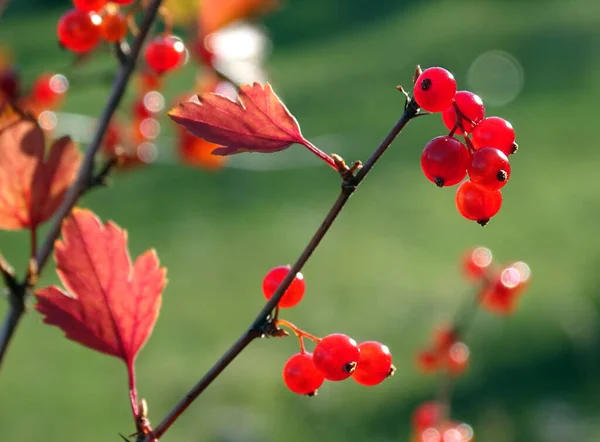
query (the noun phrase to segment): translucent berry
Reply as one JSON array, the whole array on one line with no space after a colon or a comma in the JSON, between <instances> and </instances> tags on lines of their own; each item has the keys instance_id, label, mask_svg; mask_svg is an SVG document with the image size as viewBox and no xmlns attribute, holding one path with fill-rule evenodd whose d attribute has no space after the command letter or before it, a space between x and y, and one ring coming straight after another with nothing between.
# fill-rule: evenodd
<instances>
[{"instance_id":1,"label":"translucent berry","mask_svg":"<svg viewBox=\"0 0 600 442\"><path fill-rule=\"evenodd\" d=\"M79 53L87 52L94 48L100 40L100 26L101 20L99 16L77 9L72 9L65 13L58 22L57 31L59 42L66 48L74 52Z\"/></svg>"},{"instance_id":2,"label":"translucent berry","mask_svg":"<svg viewBox=\"0 0 600 442\"><path fill-rule=\"evenodd\" d=\"M305 290L305 282L302 273L298 272L290 285L277 305L281 308L289 308L298 304L304 296ZM280 266L272 269L265 275L262 286L264 295L269 300L273 295L290 270L290 266Z\"/></svg>"},{"instance_id":3,"label":"translucent berry","mask_svg":"<svg viewBox=\"0 0 600 442\"><path fill-rule=\"evenodd\" d=\"M31 97L37 106L45 108L55 107L62 99L65 93L68 89L68 80L63 74L41 74L33 83L31 90Z\"/></svg>"},{"instance_id":4,"label":"translucent berry","mask_svg":"<svg viewBox=\"0 0 600 442\"><path fill-rule=\"evenodd\" d=\"M196 59L200 62L208 66L212 66L214 59L215 55L208 43L208 40L204 37L201 36L196 39L193 44L191 50Z\"/></svg>"},{"instance_id":5,"label":"translucent berry","mask_svg":"<svg viewBox=\"0 0 600 442\"><path fill-rule=\"evenodd\" d=\"M315 366L313 362L313 356L311 353L301 352L290 357L286 363L283 370L283 378L286 385L292 392L303 395L312 396L316 395L318 388L324 383L324 376Z\"/></svg>"},{"instance_id":6,"label":"translucent berry","mask_svg":"<svg viewBox=\"0 0 600 442\"><path fill-rule=\"evenodd\" d=\"M316 346L314 350L313 357L315 365L323 374L326 379L333 381L340 381L349 378L355 370L360 358L360 351L356 342L351 338L343 334L332 334L322 339Z\"/></svg>"},{"instance_id":7,"label":"translucent berry","mask_svg":"<svg viewBox=\"0 0 600 442\"><path fill-rule=\"evenodd\" d=\"M496 278L490 283L488 288L483 293L482 300L482 304L488 311L499 314L510 314L515 310L519 295L524 291L528 284L530 276L530 270L528 265L523 262L517 262L504 267Z\"/></svg>"},{"instance_id":8,"label":"translucent berry","mask_svg":"<svg viewBox=\"0 0 600 442\"><path fill-rule=\"evenodd\" d=\"M468 251L465 255L463 261L463 269L466 276L472 280L479 281L485 274L492 262L492 253L488 248L482 247L478 247Z\"/></svg>"},{"instance_id":9,"label":"translucent berry","mask_svg":"<svg viewBox=\"0 0 600 442\"><path fill-rule=\"evenodd\" d=\"M417 367L421 373L426 374L430 374L438 370L440 361L437 354L429 350L425 350L418 353L416 360Z\"/></svg>"},{"instance_id":10,"label":"translucent berry","mask_svg":"<svg viewBox=\"0 0 600 442\"><path fill-rule=\"evenodd\" d=\"M449 373L455 375L459 375L463 373L468 367L469 358L470 354L468 347L462 342L456 342L448 349L447 356L447 366Z\"/></svg>"},{"instance_id":11,"label":"translucent berry","mask_svg":"<svg viewBox=\"0 0 600 442\"><path fill-rule=\"evenodd\" d=\"M73 0L73 3L76 8L82 11L90 12L93 11L101 11L107 3L107 0Z\"/></svg>"},{"instance_id":12,"label":"translucent berry","mask_svg":"<svg viewBox=\"0 0 600 442\"><path fill-rule=\"evenodd\" d=\"M486 118L479 123L472 133L472 141L475 148L478 149L485 147L492 147L500 150L507 156L515 152L515 133L511 124L502 118L493 116Z\"/></svg>"},{"instance_id":13,"label":"translucent berry","mask_svg":"<svg viewBox=\"0 0 600 442\"><path fill-rule=\"evenodd\" d=\"M352 374L353 379L359 384L367 386L373 386L378 384L394 373L395 369L392 363L392 357L388 347L378 342L372 341L362 342L359 346L360 356L356 369Z\"/></svg>"},{"instance_id":14,"label":"translucent berry","mask_svg":"<svg viewBox=\"0 0 600 442\"><path fill-rule=\"evenodd\" d=\"M100 26L100 30L103 40L110 42L119 42L123 40L127 34L128 30L127 22L125 16L119 12L115 11L104 15Z\"/></svg>"},{"instance_id":15,"label":"translucent berry","mask_svg":"<svg viewBox=\"0 0 600 442\"><path fill-rule=\"evenodd\" d=\"M488 190L496 190L502 188L507 182L510 177L511 167L507 156L499 149L489 147L485 147L475 151L472 156L470 165L467 172L472 182Z\"/></svg>"},{"instance_id":16,"label":"translucent berry","mask_svg":"<svg viewBox=\"0 0 600 442\"><path fill-rule=\"evenodd\" d=\"M475 184L472 181L468 180L461 184L457 190L456 197L456 205L459 212L464 218L477 221L480 225L486 225L491 217L498 213L502 204L502 194L500 190L489 191Z\"/></svg>"},{"instance_id":17,"label":"translucent berry","mask_svg":"<svg viewBox=\"0 0 600 442\"><path fill-rule=\"evenodd\" d=\"M441 136L433 139L425 146L421 156L421 164L423 172L428 179L439 187L456 185L465 178L467 169L470 163L471 155L466 146L456 139L448 136Z\"/></svg>"},{"instance_id":18,"label":"translucent berry","mask_svg":"<svg viewBox=\"0 0 600 442\"><path fill-rule=\"evenodd\" d=\"M414 87L414 97L420 107L425 110L431 112L441 112L451 105L456 92L456 82L452 74L448 71L440 67L431 67L423 71L416 80Z\"/></svg>"},{"instance_id":19,"label":"translucent berry","mask_svg":"<svg viewBox=\"0 0 600 442\"><path fill-rule=\"evenodd\" d=\"M12 68L8 67L0 70L0 96L4 96L9 100L15 100L19 97L20 93L20 84L18 71Z\"/></svg>"},{"instance_id":20,"label":"translucent berry","mask_svg":"<svg viewBox=\"0 0 600 442\"><path fill-rule=\"evenodd\" d=\"M451 131L456 127L455 133L461 135L465 133L471 133L476 125L483 120L485 113L483 102L479 96L469 91L458 91L455 95L452 105L445 109L442 113L443 124ZM462 116L460 122L455 108L459 109Z\"/></svg>"},{"instance_id":21,"label":"translucent berry","mask_svg":"<svg viewBox=\"0 0 600 442\"><path fill-rule=\"evenodd\" d=\"M412 415L412 422L413 428L419 432L421 432L429 428L433 428L438 425L442 416L442 409L443 407L441 403L434 401L429 401L421 404L415 409Z\"/></svg>"},{"instance_id":22,"label":"translucent berry","mask_svg":"<svg viewBox=\"0 0 600 442\"><path fill-rule=\"evenodd\" d=\"M179 39L173 36L158 36L148 43L144 55L147 65L159 75L172 70L180 66L184 63L186 56L185 44Z\"/></svg>"}]
</instances>

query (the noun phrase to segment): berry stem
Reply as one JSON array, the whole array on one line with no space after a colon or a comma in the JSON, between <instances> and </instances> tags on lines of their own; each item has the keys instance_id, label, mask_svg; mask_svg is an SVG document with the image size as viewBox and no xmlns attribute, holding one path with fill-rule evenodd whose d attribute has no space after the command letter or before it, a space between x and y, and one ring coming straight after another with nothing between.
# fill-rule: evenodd
<instances>
[{"instance_id":1,"label":"berry stem","mask_svg":"<svg viewBox=\"0 0 600 442\"><path fill-rule=\"evenodd\" d=\"M293 280L296 274L301 271L304 265L319 245L351 196L376 163L382 156L409 121L417 116L419 108L414 100L408 100L402 115L388 134L374 151L354 177L343 181L340 193L319 227L297 260L272 296L265 304L249 327L193 387L172 409L156 427L154 431L146 437L146 442L151 442L153 438L159 439L194 401L226 368L254 339L264 336L263 330L267 326L272 324L274 310Z\"/></svg>"},{"instance_id":2,"label":"berry stem","mask_svg":"<svg viewBox=\"0 0 600 442\"><path fill-rule=\"evenodd\" d=\"M145 10L139 33L134 42L130 53L125 63L121 65L116 77L109 97L99 119L94 135L86 151L76 179L64 198L49 228L42 245L38 248L34 259L37 271L41 272L54 248L55 242L59 235L63 219L68 216L80 197L89 187L93 174L94 158L100 147L110 121L119 104L134 71L137 59L149 30L157 15L162 0L151 0ZM26 277L25 282L16 285L17 289L9 287L8 297L10 306L0 331L0 368L8 345L25 310L25 298L28 282Z\"/></svg>"},{"instance_id":3,"label":"berry stem","mask_svg":"<svg viewBox=\"0 0 600 442\"><path fill-rule=\"evenodd\" d=\"M297 337L301 338L305 337L317 343L321 341L321 339L297 327L292 323L286 320L281 319L277 319L274 323L276 327L283 326L289 328Z\"/></svg>"}]
</instances>

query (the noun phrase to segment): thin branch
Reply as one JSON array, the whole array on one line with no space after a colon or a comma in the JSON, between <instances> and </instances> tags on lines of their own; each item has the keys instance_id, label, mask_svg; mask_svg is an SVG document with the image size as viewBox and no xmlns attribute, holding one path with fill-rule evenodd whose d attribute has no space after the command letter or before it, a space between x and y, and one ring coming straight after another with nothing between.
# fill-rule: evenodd
<instances>
[{"instance_id":1,"label":"thin branch","mask_svg":"<svg viewBox=\"0 0 600 442\"><path fill-rule=\"evenodd\" d=\"M147 442L160 438L192 403L254 339L265 336L266 332L271 324L273 311L298 272L302 269L341 212L346 203L359 185L407 123L416 116L419 109L414 102L409 101L402 115L390 132L376 149L356 175L343 182L341 192L316 232L273 295L260 311L252 323L236 341L185 396L180 400L147 438Z\"/></svg>"},{"instance_id":2,"label":"thin branch","mask_svg":"<svg viewBox=\"0 0 600 442\"><path fill-rule=\"evenodd\" d=\"M67 193L52 222L48 232L41 246L37 251L35 258L37 272L41 272L54 248L54 244L59 235L63 219L67 217L77 202L80 196L85 192L92 181L94 161L108 127L111 119L119 104L134 70L137 58L141 51L145 39L161 5L162 0L151 0L146 8L139 33L135 39L130 54L125 63L121 65L114 82L110 95L102 112L92 140L87 149L76 180ZM0 367L7 347L25 310L25 295L29 277L25 281L21 284L22 290L12 290L9 295L10 307L0 333Z\"/></svg>"}]
</instances>

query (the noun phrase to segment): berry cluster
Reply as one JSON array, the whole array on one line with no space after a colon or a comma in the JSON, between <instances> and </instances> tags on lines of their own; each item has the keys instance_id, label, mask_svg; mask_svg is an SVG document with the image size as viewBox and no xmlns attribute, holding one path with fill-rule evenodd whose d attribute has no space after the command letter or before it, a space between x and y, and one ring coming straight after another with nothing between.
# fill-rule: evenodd
<instances>
[{"instance_id":1,"label":"berry cluster","mask_svg":"<svg viewBox=\"0 0 600 442\"><path fill-rule=\"evenodd\" d=\"M117 43L125 39L128 31L127 17L122 13L116 3L109 3L105 0L73 0L74 8L64 13L59 20L57 26L58 39L61 46L73 52L80 54L86 53L94 49L103 40L110 43Z\"/></svg>"},{"instance_id":2,"label":"berry cluster","mask_svg":"<svg viewBox=\"0 0 600 442\"><path fill-rule=\"evenodd\" d=\"M427 349L420 352L417 357L417 364L421 371L426 374L431 374L440 371L444 371L455 376L462 374L468 367L470 351L466 344L460 341L454 329L450 327L441 327L434 333L433 340L433 344Z\"/></svg>"},{"instance_id":3,"label":"berry cluster","mask_svg":"<svg viewBox=\"0 0 600 442\"><path fill-rule=\"evenodd\" d=\"M21 85L19 73L15 66L0 56L0 109L4 108L4 103L9 103L14 107L26 112L36 118L41 128L45 130L51 130L55 128L57 123L57 118L54 112L62 103L69 87L69 82L64 75L56 73L43 73L34 80L30 87L24 91Z\"/></svg>"},{"instance_id":4,"label":"berry cluster","mask_svg":"<svg viewBox=\"0 0 600 442\"><path fill-rule=\"evenodd\" d=\"M92 51L102 41L109 43L119 43L125 39L129 30L128 22L133 13L123 14L119 7L130 3L134 0L110 2L106 0L73 0L74 8L63 14L57 25L57 32L59 43L65 48L75 53L82 54ZM168 28L163 34L155 37L147 44L144 53L144 58L149 68L158 74L163 74L181 66L186 62L188 56L186 48L182 40L171 34Z\"/></svg>"},{"instance_id":5,"label":"berry cluster","mask_svg":"<svg viewBox=\"0 0 600 442\"><path fill-rule=\"evenodd\" d=\"M502 118L493 116L485 118L485 110L483 102L480 97L469 91L457 91L456 81L450 72L440 67L431 67L421 72L416 79L414 87L414 97L420 108L430 112L441 112L444 125L450 131L449 135L436 137L425 146L421 156L421 165L425 176L439 187L452 186L461 183L456 192L456 205L460 214L467 219L476 221L483 226L500 210L502 203L502 188L510 178L511 169L508 156L515 153L518 147L515 141L515 133L510 123ZM455 137L459 135L463 137L464 143ZM469 179L463 181L468 174Z\"/></svg>"},{"instance_id":6,"label":"berry cluster","mask_svg":"<svg viewBox=\"0 0 600 442\"><path fill-rule=\"evenodd\" d=\"M125 119L119 117L112 120L104 140L103 150L105 155L117 158L117 163L120 168L129 168L152 162L155 158L157 149L153 141L160 135L161 125L157 117L166 104L163 96L157 89L161 86L160 78L151 71L142 71L138 74L137 89L137 95L131 105L129 114L133 117L128 123L124 124Z\"/></svg>"},{"instance_id":7,"label":"berry cluster","mask_svg":"<svg viewBox=\"0 0 600 442\"><path fill-rule=\"evenodd\" d=\"M503 315L513 313L518 305L520 297L529 285L530 268L525 262L519 261L496 266L492 266L492 254L490 250L484 247L479 247L466 252L463 262L463 267L465 274L470 280L480 283L478 298L483 308L492 313Z\"/></svg>"},{"instance_id":8,"label":"berry cluster","mask_svg":"<svg viewBox=\"0 0 600 442\"><path fill-rule=\"evenodd\" d=\"M444 406L442 403L433 401L423 403L416 408L412 416L413 437L412 442L471 442L474 440L473 435L473 430L469 425L448 420L444 418Z\"/></svg>"},{"instance_id":9,"label":"berry cluster","mask_svg":"<svg viewBox=\"0 0 600 442\"><path fill-rule=\"evenodd\" d=\"M392 363L392 357L388 347L376 341L367 341L360 344L347 335L338 333L329 335L321 339L314 336L300 329L291 323L281 319L276 319L274 323L276 327L285 327L291 330L298 339L300 346L300 351L290 357L284 366L283 373L284 384L294 393L311 396L315 395L325 380L334 381L340 381L351 378L361 385L372 386L379 384L395 372L395 368ZM277 308L289 308L298 304L303 298L305 291L305 282L301 273L297 273L280 300ZM290 266L279 266L270 270L266 275L263 281L263 292L267 300L271 298L290 270ZM304 338L314 341L316 345L312 353L307 351L304 344Z\"/></svg>"}]
</instances>

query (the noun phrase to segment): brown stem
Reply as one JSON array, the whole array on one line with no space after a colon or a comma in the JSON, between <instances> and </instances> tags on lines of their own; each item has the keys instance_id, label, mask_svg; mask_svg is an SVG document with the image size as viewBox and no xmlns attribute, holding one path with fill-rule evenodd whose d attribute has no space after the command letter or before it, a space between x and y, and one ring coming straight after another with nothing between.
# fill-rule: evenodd
<instances>
[{"instance_id":1,"label":"brown stem","mask_svg":"<svg viewBox=\"0 0 600 442\"><path fill-rule=\"evenodd\" d=\"M158 439L166 432L177 419L193 402L254 339L264 336L264 329L271 324L273 311L298 272L302 269L341 212L346 203L362 181L375 164L381 157L407 123L416 116L419 109L414 101L409 101L401 117L386 137L375 150L355 176L343 182L341 191L325 218L303 251L273 295L260 311L252 323L226 352L174 407L146 439L149 442L154 438Z\"/></svg>"},{"instance_id":2,"label":"brown stem","mask_svg":"<svg viewBox=\"0 0 600 442\"><path fill-rule=\"evenodd\" d=\"M121 65L114 82L110 95L102 112L92 140L87 149L75 182L70 188L56 214L41 247L37 251L35 257L37 272L41 272L54 248L54 244L59 235L63 219L68 216L80 197L89 186L93 175L94 158L100 147L110 121L119 104L134 70L137 58L141 51L145 39L161 5L162 0L151 0L146 8L139 33L134 41L130 54L125 63ZM0 332L0 366L9 343L25 310L25 297L26 289L17 291L13 290L9 293L10 307ZM25 287L29 281L24 281L20 286Z\"/></svg>"}]
</instances>

